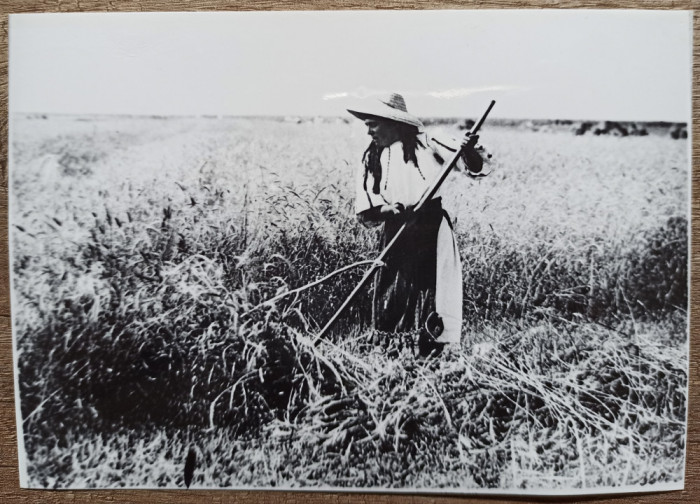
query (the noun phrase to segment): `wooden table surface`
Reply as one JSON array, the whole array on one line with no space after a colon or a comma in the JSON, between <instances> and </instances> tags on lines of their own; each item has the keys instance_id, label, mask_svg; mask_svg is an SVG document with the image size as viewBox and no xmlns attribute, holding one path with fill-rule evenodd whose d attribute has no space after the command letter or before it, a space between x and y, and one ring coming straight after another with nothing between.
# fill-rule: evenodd
<instances>
[{"instance_id":1,"label":"wooden table surface","mask_svg":"<svg viewBox=\"0 0 700 504\"><path fill-rule=\"evenodd\" d=\"M687 446L686 489L682 491L604 497L554 498L526 498L421 496L308 492L189 491L44 491L19 489L11 348L8 255L7 189L8 13L43 12L246 10L291 10L398 8L425 9L450 8L614 8L687 9L700 8L700 1L651 0L534 0L406 1L386 0L375 3L368 0L312 1L271 0L228 2L221 0L168 1L164 0L68 0L55 2L36 0L1 0L0 5L0 119L0 250L0 503L81 503L104 502L143 503L224 503L228 502L290 504L299 503L314 504L323 502L380 503L443 503L570 502L585 501L621 504L644 503L700 503L700 407L698 403L700 387L697 362L700 355L697 325L700 310L691 302L691 330L689 412ZM700 42L699 17L694 13L693 127L692 139L700 138L700 84L698 67ZM697 161L700 151L700 140L693 141L693 195L699 187L700 173ZM698 220L693 218L692 261L693 279L698 271L700 256L696 253ZM697 299L699 282L692 281L691 300ZM700 198L693 197L693 215L700 209Z\"/></svg>"}]
</instances>

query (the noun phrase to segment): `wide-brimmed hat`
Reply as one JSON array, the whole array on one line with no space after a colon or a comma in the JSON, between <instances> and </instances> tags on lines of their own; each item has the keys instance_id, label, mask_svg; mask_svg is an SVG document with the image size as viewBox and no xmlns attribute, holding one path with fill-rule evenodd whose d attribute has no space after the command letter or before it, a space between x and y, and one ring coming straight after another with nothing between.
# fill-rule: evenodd
<instances>
[{"instance_id":1,"label":"wide-brimmed hat","mask_svg":"<svg viewBox=\"0 0 700 504\"><path fill-rule=\"evenodd\" d=\"M415 116L407 112L406 103L402 95L394 92L384 96L368 98L364 100L359 104L351 109L347 109L351 114L363 120L372 117L384 118L414 126L421 130L423 129L423 123Z\"/></svg>"}]
</instances>

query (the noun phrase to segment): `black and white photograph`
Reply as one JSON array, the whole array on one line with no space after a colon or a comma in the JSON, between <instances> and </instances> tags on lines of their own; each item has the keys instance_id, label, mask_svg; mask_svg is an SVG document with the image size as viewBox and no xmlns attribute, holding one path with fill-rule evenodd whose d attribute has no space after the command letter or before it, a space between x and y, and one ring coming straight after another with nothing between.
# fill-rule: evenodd
<instances>
[{"instance_id":1,"label":"black and white photograph","mask_svg":"<svg viewBox=\"0 0 700 504\"><path fill-rule=\"evenodd\" d=\"M312 490L422 494L571 495L666 491L684 489L688 405L692 32L691 11L547 10L472 10L14 14L9 20L9 242L16 419L21 487L39 489L157 489Z\"/></svg>"}]
</instances>

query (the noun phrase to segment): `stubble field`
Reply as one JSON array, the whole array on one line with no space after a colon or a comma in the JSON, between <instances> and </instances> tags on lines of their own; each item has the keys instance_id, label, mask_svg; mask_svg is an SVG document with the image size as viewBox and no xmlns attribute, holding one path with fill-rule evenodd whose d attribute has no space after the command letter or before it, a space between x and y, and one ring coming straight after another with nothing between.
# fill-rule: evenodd
<instances>
[{"instance_id":1,"label":"stubble field","mask_svg":"<svg viewBox=\"0 0 700 504\"><path fill-rule=\"evenodd\" d=\"M364 269L355 268L309 290L268 303L263 302L376 254L377 232L358 225L353 214L353 175L368 138L360 127L340 121L285 122L267 119L60 117L13 118L11 192L12 311L28 485L35 487L183 487L186 461L193 467L192 487L374 488L533 491L611 487L619 489L683 481L687 371L688 142L658 135L622 138L485 126L481 139L494 154L492 175L477 181L453 173L443 195L454 221L464 268L464 332L461 346L449 349L443 360L419 361L406 351L396 360L364 344L369 328L369 289L352 307L329 339L314 343L314 336L356 283Z\"/></svg>"}]
</instances>

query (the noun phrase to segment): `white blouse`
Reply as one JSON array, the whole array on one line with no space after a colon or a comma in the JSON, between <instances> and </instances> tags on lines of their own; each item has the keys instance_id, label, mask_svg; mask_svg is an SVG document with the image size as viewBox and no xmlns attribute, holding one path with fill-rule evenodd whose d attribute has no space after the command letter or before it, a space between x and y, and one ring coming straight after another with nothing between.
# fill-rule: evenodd
<instances>
[{"instance_id":1,"label":"white blouse","mask_svg":"<svg viewBox=\"0 0 700 504\"><path fill-rule=\"evenodd\" d=\"M424 193L432 184L442 171L442 164L450 160L456 151L453 146L449 146L422 133L418 138L422 145L418 144L416 149L417 167L412 161L404 162L403 147L402 143L398 141L383 149L380 155L380 162L382 167L379 185L379 195L373 192L375 179L370 171L365 174L364 163L360 163L357 175L355 209L358 214L371 208L387 204L401 203L406 206L416 204ZM460 159L457 165L457 169L464 169L464 162ZM440 196L438 191L434 197ZM436 158L435 153L442 159Z\"/></svg>"}]
</instances>

